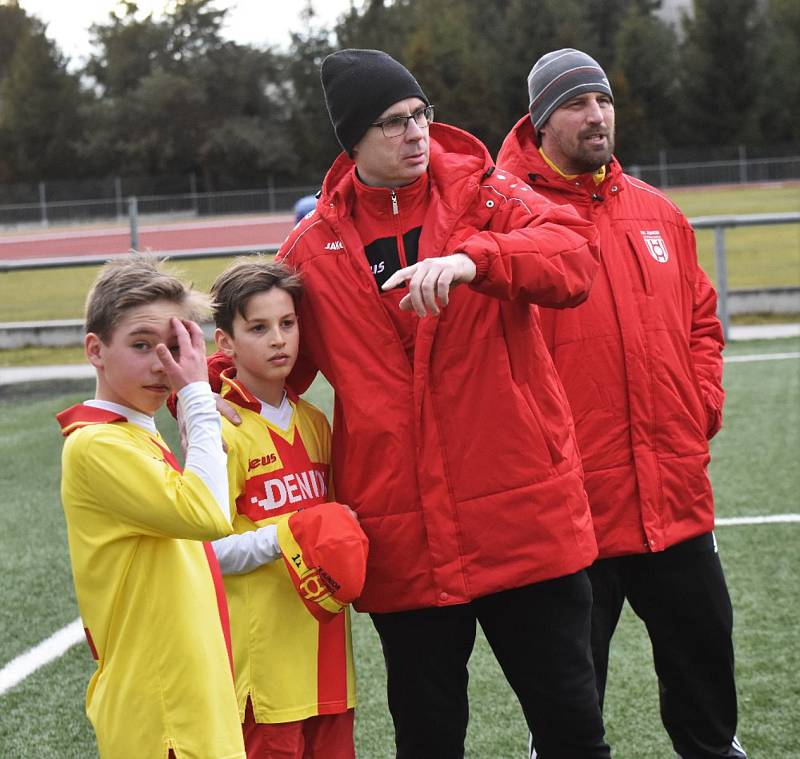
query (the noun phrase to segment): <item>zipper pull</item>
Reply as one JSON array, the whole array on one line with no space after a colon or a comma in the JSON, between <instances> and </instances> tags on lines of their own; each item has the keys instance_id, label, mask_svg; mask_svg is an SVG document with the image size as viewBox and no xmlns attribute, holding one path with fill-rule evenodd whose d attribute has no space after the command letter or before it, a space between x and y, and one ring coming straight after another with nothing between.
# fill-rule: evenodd
<instances>
[{"instance_id":1,"label":"zipper pull","mask_svg":"<svg viewBox=\"0 0 800 759\"><path fill-rule=\"evenodd\" d=\"M393 215L398 215L399 211L396 192L394 188L391 191L392 207Z\"/></svg>"}]
</instances>

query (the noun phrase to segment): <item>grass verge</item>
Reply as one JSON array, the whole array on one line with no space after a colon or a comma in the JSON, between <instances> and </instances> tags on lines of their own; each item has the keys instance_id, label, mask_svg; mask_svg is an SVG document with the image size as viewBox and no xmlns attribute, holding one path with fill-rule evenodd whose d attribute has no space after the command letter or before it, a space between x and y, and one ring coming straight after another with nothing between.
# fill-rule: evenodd
<instances>
[{"instance_id":1,"label":"grass verge","mask_svg":"<svg viewBox=\"0 0 800 759\"><path fill-rule=\"evenodd\" d=\"M39 383L0 389L0 569L5 580L0 589L0 666L77 617L68 560L64 522L58 498L60 439L53 413L90 395L93 385L86 383ZM734 605L740 718L739 737L752 757L795 759L800 753L794 715L800 694L796 632L800 625L800 524L719 527L717 535ZM711 474L715 486L718 515L773 514L797 509L800 475L795 453L800 447L800 360L790 360L727 364L724 379L728 393L725 427L713 442ZM4 759L90 759L97 756L91 729L83 713L85 686L94 667L87 648L80 644L0 698L0 742ZM641 623L626 609L613 644L606 707L607 731L617 757L624 759L673 756L658 716L657 689L647 638ZM527 732L519 709L483 637L479 635L470 666L471 720L467 738L467 756L476 759L511 759L524 756ZM354 624L360 704L357 710L356 740L359 759L384 759L394 755L391 725L385 703L385 679L379 642L368 617L356 614ZM800 340L734 344L730 355L798 350ZM307 396L330 414L331 390L320 380ZM158 424L175 445L174 426L161 411Z\"/></svg>"}]
</instances>

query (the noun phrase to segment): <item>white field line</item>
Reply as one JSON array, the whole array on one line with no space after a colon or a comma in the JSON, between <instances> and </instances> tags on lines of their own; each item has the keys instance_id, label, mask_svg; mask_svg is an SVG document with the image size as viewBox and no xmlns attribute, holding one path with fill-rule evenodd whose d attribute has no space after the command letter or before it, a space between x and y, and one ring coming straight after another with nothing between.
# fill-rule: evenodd
<instances>
[{"instance_id":1,"label":"white field line","mask_svg":"<svg viewBox=\"0 0 800 759\"><path fill-rule=\"evenodd\" d=\"M734 517L726 518L717 518L715 521L715 526L729 526L752 525L784 523L795 523L800 522L800 514L777 514L779 515L755 516Z\"/></svg>"},{"instance_id":2,"label":"white field line","mask_svg":"<svg viewBox=\"0 0 800 759\"><path fill-rule=\"evenodd\" d=\"M78 618L59 630L48 638L11 661L0 670L0 695L11 689L41 667L58 658L80 641L85 640L82 620Z\"/></svg>"},{"instance_id":3,"label":"white field line","mask_svg":"<svg viewBox=\"0 0 800 759\"><path fill-rule=\"evenodd\" d=\"M0 696L21 682L40 668L61 656L80 641L85 640L82 620L78 618L55 633L47 639L11 661L0 672ZM715 522L715 527L726 526L752 525L800 522L800 514L779 514L779 515L718 518Z\"/></svg>"},{"instance_id":4,"label":"white field line","mask_svg":"<svg viewBox=\"0 0 800 759\"><path fill-rule=\"evenodd\" d=\"M787 352L783 353L771 353L757 354L735 355L724 357L724 363L745 362L794 359L800 358L800 352Z\"/></svg>"},{"instance_id":5,"label":"white field line","mask_svg":"<svg viewBox=\"0 0 800 759\"><path fill-rule=\"evenodd\" d=\"M0 670L0 696L42 667L61 656L84 638L82 620L78 618L64 627L36 646L12 660ZM733 526L800 522L800 514L784 514L780 515L722 518L715 519L715 526ZM793 359L800 358L800 352L740 355L725 357L724 361L728 363Z\"/></svg>"}]
</instances>

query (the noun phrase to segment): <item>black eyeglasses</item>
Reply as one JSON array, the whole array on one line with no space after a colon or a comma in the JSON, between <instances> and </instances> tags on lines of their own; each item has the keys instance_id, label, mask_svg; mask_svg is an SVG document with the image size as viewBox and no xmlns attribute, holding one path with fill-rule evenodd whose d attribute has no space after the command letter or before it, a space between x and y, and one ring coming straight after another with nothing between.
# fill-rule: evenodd
<instances>
[{"instance_id":1,"label":"black eyeglasses","mask_svg":"<svg viewBox=\"0 0 800 759\"><path fill-rule=\"evenodd\" d=\"M384 135L389 138L400 137L406 133L410 119L413 119L416 125L421 129L427 128L434 119L434 107L431 105L427 105L415 111L408 116L392 116L377 122L372 123L370 126L375 127L380 127Z\"/></svg>"}]
</instances>

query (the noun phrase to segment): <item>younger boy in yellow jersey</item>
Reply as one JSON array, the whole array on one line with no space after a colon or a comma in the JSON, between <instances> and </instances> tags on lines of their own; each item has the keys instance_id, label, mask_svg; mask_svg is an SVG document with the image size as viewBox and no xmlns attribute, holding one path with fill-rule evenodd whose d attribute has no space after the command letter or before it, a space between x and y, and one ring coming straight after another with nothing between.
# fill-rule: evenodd
<instances>
[{"instance_id":1,"label":"younger boy in yellow jersey","mask_svg":"<svg viewBox=\"0 0 800 759\"><path fill-rule=\"evenodd\" d=\"M208 541L231 533L227 475L218 416L208 382L203 333L194 321L204 299L146 257L131 256L103 267L87 299L85 351L97 374L96 398L57 414L64 436L61 492L77 598L87 637L97 668L89 683L85 704L102 759L245 759L232 675L225 598L218 566ZM155 426L153 416L173 389L178 395L188 446L183 473Z\"/></svg>"},{"instance_id":2,"label":"younger boy in yellow jersey","mask_svg":"<svg viewBox=\"0 0 800 759\"><path fill-rule=\"evenodd\" d=\"M234 365L221 374L221 396L240 413L240 427L223 420L223 436L227 444L234 535L212 543L224 576L231 618L237 694L248 759L349 759L354 756L353 739L354 676L348 610L323 624L310 614L294 587L280 552L275 528L282 516L326 502L330 492L330 427L322 412L285 389L284 383L298 356L299 326L295 306L302 293L300 279L285 266L257 258L239 260L219 276L212 288L217 347Z\"/></svg>"}]
</instances>

